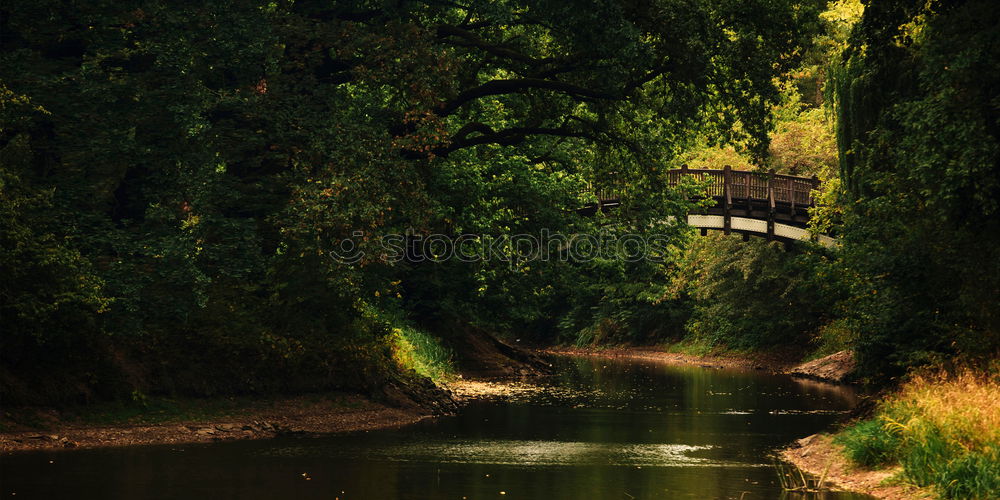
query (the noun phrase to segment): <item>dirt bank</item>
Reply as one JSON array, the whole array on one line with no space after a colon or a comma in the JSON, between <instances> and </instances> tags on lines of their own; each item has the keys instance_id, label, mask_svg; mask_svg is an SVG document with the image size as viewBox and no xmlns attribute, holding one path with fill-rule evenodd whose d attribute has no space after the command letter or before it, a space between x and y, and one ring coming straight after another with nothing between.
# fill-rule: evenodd
<instances>
[{"instance_id":1,"label":"dirt bank","mask_svg":"<svg viewBox=\"0 0 1000 500\"><path fill-rule=\"evenodd\" d=\"M851 465L844 456L841 447L833 442L832 437L826 434L816 434L799 440L796 444L780 453L781 458L794 464L801 469L816 476L825 476L824 482L835 489L865 493L884 500L907 500L925 498L934 498L930 491L899 483L894 477L899 471L899 467L877 470L868 470Z\"/></svg>"},{"instance_id":2,"label":"dirt bank","mask_svg":"<svg viewBox=\"0 0 1000 500\"><path fill-rule=\"evenodd\" d=\"M259 400L226 404L219 410L220 400L207 400L201 403L187 403L194 409L216 414L196 417L168 416L155 423L148 423L149 419L158 417L147 414L138 417L102 424L62 416L50 410L38 412L31 427L4 419L5 432L0 433L0 453L31 450L109 447L156 444L172 444L270 438L281 435L300 435L372 430L407 425L430 417L429 412L412 409L391 408L355 394L329 393L328 394Z\"/></svg>"},{"instance_id":3,"label":"dirt bank","mask_svg":"<svg viewBox=\"0 0 1000 500\"><path fill-rule=\"evenodd\" d=\"M844 383L848 381L856 365L853 352L845 350L801 364L788 371L789 374L798 377L810 378L828 382L839 383Z\"/></svg>"},{"instance_id":4,"label":"dirt bank","mask_svg":"<svg viewBox=\"0 0 1000 500\"><path fill-rule=\"evenodd\" d=\"M453 338L463 378L456 383L455 400L448 388L439 388L429 380L400 375L372 384L371 397L346 393L329 393L277 398L225 398L176 400L162 399L150 401L148 406L103 404L79 408L77 414L61 413L51 409L15 409L0 416L0 453L47 449L69 449L158 444L172 444L270 438L283 435L318 435L342 432L371 430L402 426L439 415L452 413L460 401L485 396L481 388L491 386L485 380L530 378L546 373L550 366L534 352L506 344L485 332L469 328ZM479 383L470 383L468 379L479 379ZM496 384L501 389L508 385Z\"/></svg>"},{"instance_id":5,"label":"dirt bank","mask_svg":"<svg viewBox=\"0 0 1000 500\"><path fill-rule=\"evenodd\" d=\"M490 380L533 377L550 373L550 366L536 351L513 342L508 342L501 340L489 332L473 326L465 324L439 328L450 329L453 333L447 336L446 343L455 353L456 369L467 379Z\"/></svg>"},{"instance_id":6,"label":"dirt bank","mask_svg":"<svg viewBox=\"0 0 1000 500\"><path fill-rule=\"evenodd\" d=\"M0 416L0 454L36 450L56 450L162 444L178 444L271 438L284 435L318 435L399 427L453 411L456 404L471 399L528 390L540 391L541 385L512 382L499 382L495 380L538 376L548 369L548 364L532 352L505 344L491 336L476 332L462 337L463 377L455 381L442 391L426 379L422 385L390 381L373 391L384 404L360 394L334 392L290 397L261 398L157 399L149 401L147 405L101 403L64 412L42 408L21 408L9 410Z\"/></svg>"},{"instance_id":7,"label":"dirt bank","mask_svg":"<svg viewBox=\"0 0 1000 500\"><path fill-rule=\"evenodd\" d=\"M803 354L797 349L777 349L749 354L737 353L727 353L700 355L670 352L661 347L645 346L637 347L596 347L592 348L560 347L548 348L541 351L547 354L589 356L593 357L638 359L675 364L682 364L713 368L734 368L758 370L787 374L800 378L805 378L829 383L844 384L849 382L849 378L855 366L853 354L849 351L843 351L821 358L804 363L799 362Z\"/></svg>"},{"instance_id":8,"label":"dirt bank","mask_svg":"<svg viewBox=\"0 0 1000 500\"><path fill-rule=\"evenodd\" d=\"M766 353L742 354L729 353L714 355L694 355L682 353L668 352L658 347L618 347L596 348L558 347L541 350L546 354L588 356L606 358L621 358L646 360L674 364L691 365L709 368L734 368L758 370L779 373L784 373L797 365L799 355L790 351L782 351L778 350Z\"/></svg>"}]
</instances>

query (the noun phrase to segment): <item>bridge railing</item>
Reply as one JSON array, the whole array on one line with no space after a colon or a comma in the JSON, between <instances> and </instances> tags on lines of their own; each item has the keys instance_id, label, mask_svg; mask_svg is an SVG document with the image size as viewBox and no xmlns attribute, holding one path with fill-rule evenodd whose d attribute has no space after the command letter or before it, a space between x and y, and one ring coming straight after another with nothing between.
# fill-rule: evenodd
<instances>
[{"instance_id":1,"label":"bridge railing","mask_svg":"<svg viewBox=\"0 0 1000 500\"><path fill-rule=\"evenodd\" d=\"M731 199L758 200L764 202L772 200L777 203L806 207L810 207L816 204L811 192L819 187L820 182L817 177L808 178L774 173L733 170L727 167L721 170L713 169L696 169L684 168L667 171L669 185L678 185L685 176L707 184L707 196L720 198L726 196L728 186L728 195Z\"/></svg>"},{"instance_id":2,"label":"bridge railing","mask_svg":"<svg viewBox=\"0 0 1000 500\"><path fill-rule=\"evenodd\" d=\"M741 231L746 238L750 232L766 234L768 239L781 238L801 239L801 235L809 235L803 227L809 223L809 208L817 206L812 192L819 187L821 181L815 176L810 178L779 174L773 171L763 172L733 170L729 165L721 169L692 169L685 167L667 171L668 185L677 186L689 178L704 186L704 195L715 201L709 206L702 207L688 216L689 224L701 228L703 235L709 229L722 229L727 235L732 231ZM598 202L577 210L584 215L592 215L598 211L605 212L621 205L623 191L607 185L587 187L589 191L597 196ZM822 236L828 240L833 241L827 236Z\"/></svg>"},{"instance_id":3,"label":"bridge railing","mask_svg":"<svg viewBox=\"0 0 1000 500\"><path fill-rule=\"evenodd\" d=\"M802 207L810 207L815 205L815 200L811 192L819 187L821 181L815 176L809 178L776 173L772 171L766 172L734 170L728 167L721 169L695 169L684 167L667 171L668 185L677 186L683 178L690 178L706 185L706 196L720 198L726 197L728 187L728 197L733 200L752 200L764 202L773 201L779 204L787 204ZM592 192L600 201L619 200L622 193L615 187L606 185L596 186L588 185L588 191Z\"/></svg>"}]
</instances>

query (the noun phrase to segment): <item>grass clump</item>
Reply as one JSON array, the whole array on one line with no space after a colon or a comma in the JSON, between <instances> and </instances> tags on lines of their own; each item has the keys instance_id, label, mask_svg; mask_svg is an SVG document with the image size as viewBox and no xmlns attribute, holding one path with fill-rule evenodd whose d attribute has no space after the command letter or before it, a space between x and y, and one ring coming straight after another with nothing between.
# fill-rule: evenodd
<instances>
[{"instance_id":1,"label":"grass clump","mask_svg":"<svg viewBox=\"0 0 1000 500\"><path fill-rule=\"evenodd\" d=\"M719 353L721 351L731 351L721 346L713 344L712 342L702 338L694 337L688 337L674 343L663 346L667 352L696 356L706 356Z\"/></svg>"},{"instance_id":2,"label":"grass clump","mask_svg":"<svg viewBox=\"0 0 1000 500\"><path fill-rule=\"evenodd\" d=\"M436 381L447 380L455 376L455 369L453 363L453 352L442 344L439 339L423 331L410 327L393 328L392 341L393 356L398 364L404 369L412 369L421 375Z\"/></svg>"},{"instance_id":3,"label":"grass clump","mask_svg":"<svg viewBox=\"0 0 1000 500\"><path fill-rule=\"evenodd\" d=\"M919 486L932 486L943 499L985 499L1000 498L1000 387L995 366L987 373L963 370L953 374L942 372L931 375L917 376L902 386L900 392L884 401L874 419L858 423L842 432L837 439L844 447L848 458L857 464L873 467L890 464L901 464L905 479Z\"/></svg>"},{"instance_id":4,"label":"grass clump","mask_svg":"<svg viewBox=\"0 0 1000 500\"><path fill-rule=\"evenodd\" d=\"M885 465L896 460L895 454L898 450L901 443L900 434L887 428L880 418L872 420L863 421L847 429L837 438L837 442L843 445L848 458L853 462L868 467L877 467Z\"/></svg>"}]
</instances>

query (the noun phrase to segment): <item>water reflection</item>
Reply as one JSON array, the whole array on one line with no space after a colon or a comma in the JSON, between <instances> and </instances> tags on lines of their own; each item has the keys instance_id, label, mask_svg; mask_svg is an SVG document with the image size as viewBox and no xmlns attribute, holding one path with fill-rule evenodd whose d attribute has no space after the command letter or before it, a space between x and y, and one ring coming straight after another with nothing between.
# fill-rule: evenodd
<instances>
[{"instance_id":1,"label":"water reflection","mask_svg":"<svg viewBox=\"0 0 1000 500\"><path fill-rule=\"evenodd\" d=\"M347 457L351 456L361 459L372 459L399 462L418 462L431 461L439 463L509 465L571 465L583 463L623 466L742 466L746 464L716 461L697 456L697 452L711 449L715 446L699 446L668 444L642 444L507 440L480 440L446 440L381 446L374 449L365 446L351 445L339 447L335 450L327 447L313 448L298 446L270 449L263 453L283 456L303 455Z\"/></svg>"},{"instance_id":2,"label":"water reflection","mask_svg":"<svg viewBox=\"0 0 1000 500\"><path fill-rule=\"evenodd\" d=\"M287 498L365 499L512 498L551 499L608 498L727 498L748 500L782 497L771 463L773 450L795 439L824 428L855 403L855 396L845 388L750 372L588 359L561 359L552 390L524 390L506 399L474 402L458 415L397 430L353 434L315 439L290 439L176 447L158 447L33 454L2 458L3 496L15 491L18 498ZM799 498L854 499L863 497L843 493Z\"/></svg>"}]
</instances>

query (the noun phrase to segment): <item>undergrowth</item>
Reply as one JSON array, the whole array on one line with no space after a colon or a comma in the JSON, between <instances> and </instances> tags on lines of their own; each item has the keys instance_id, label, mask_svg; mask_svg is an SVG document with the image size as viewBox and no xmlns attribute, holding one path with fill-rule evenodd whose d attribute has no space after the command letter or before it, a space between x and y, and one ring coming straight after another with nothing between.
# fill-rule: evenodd
<instances>
[{"instance_id":1,"label":"undergrowth","mask_svg":"<svg viewBox=\"0 0 1000 500\"><path fill-rule=\"evenodd\" d=\"M919 486L932 486L943 499L987 499L1000 498L1000 382L997 375L1000 363L996 363L986 373L964 370L951 374L943 372L915 377L903 385L899 393L883 401L874 419L860 422L842 432L836 440L844 446L848 458L855 463L870 467L899 464L905 479Z\"/></svg>"},{"instance_id":2,"label":"undergrowth","mask_svg":"<svg viewBox=\"0 0 1000 500\"><path fill-rule=\"evenodd\" d=\"M435 381L447 380L455 375L455 369L453 363L453 352L442 344L440 340L427 333L412 327L405 326L393 329L392 341L393 355L399 365L404 369L411 369L423 376L430 378Z\"/></svg>"}]
</instances>

